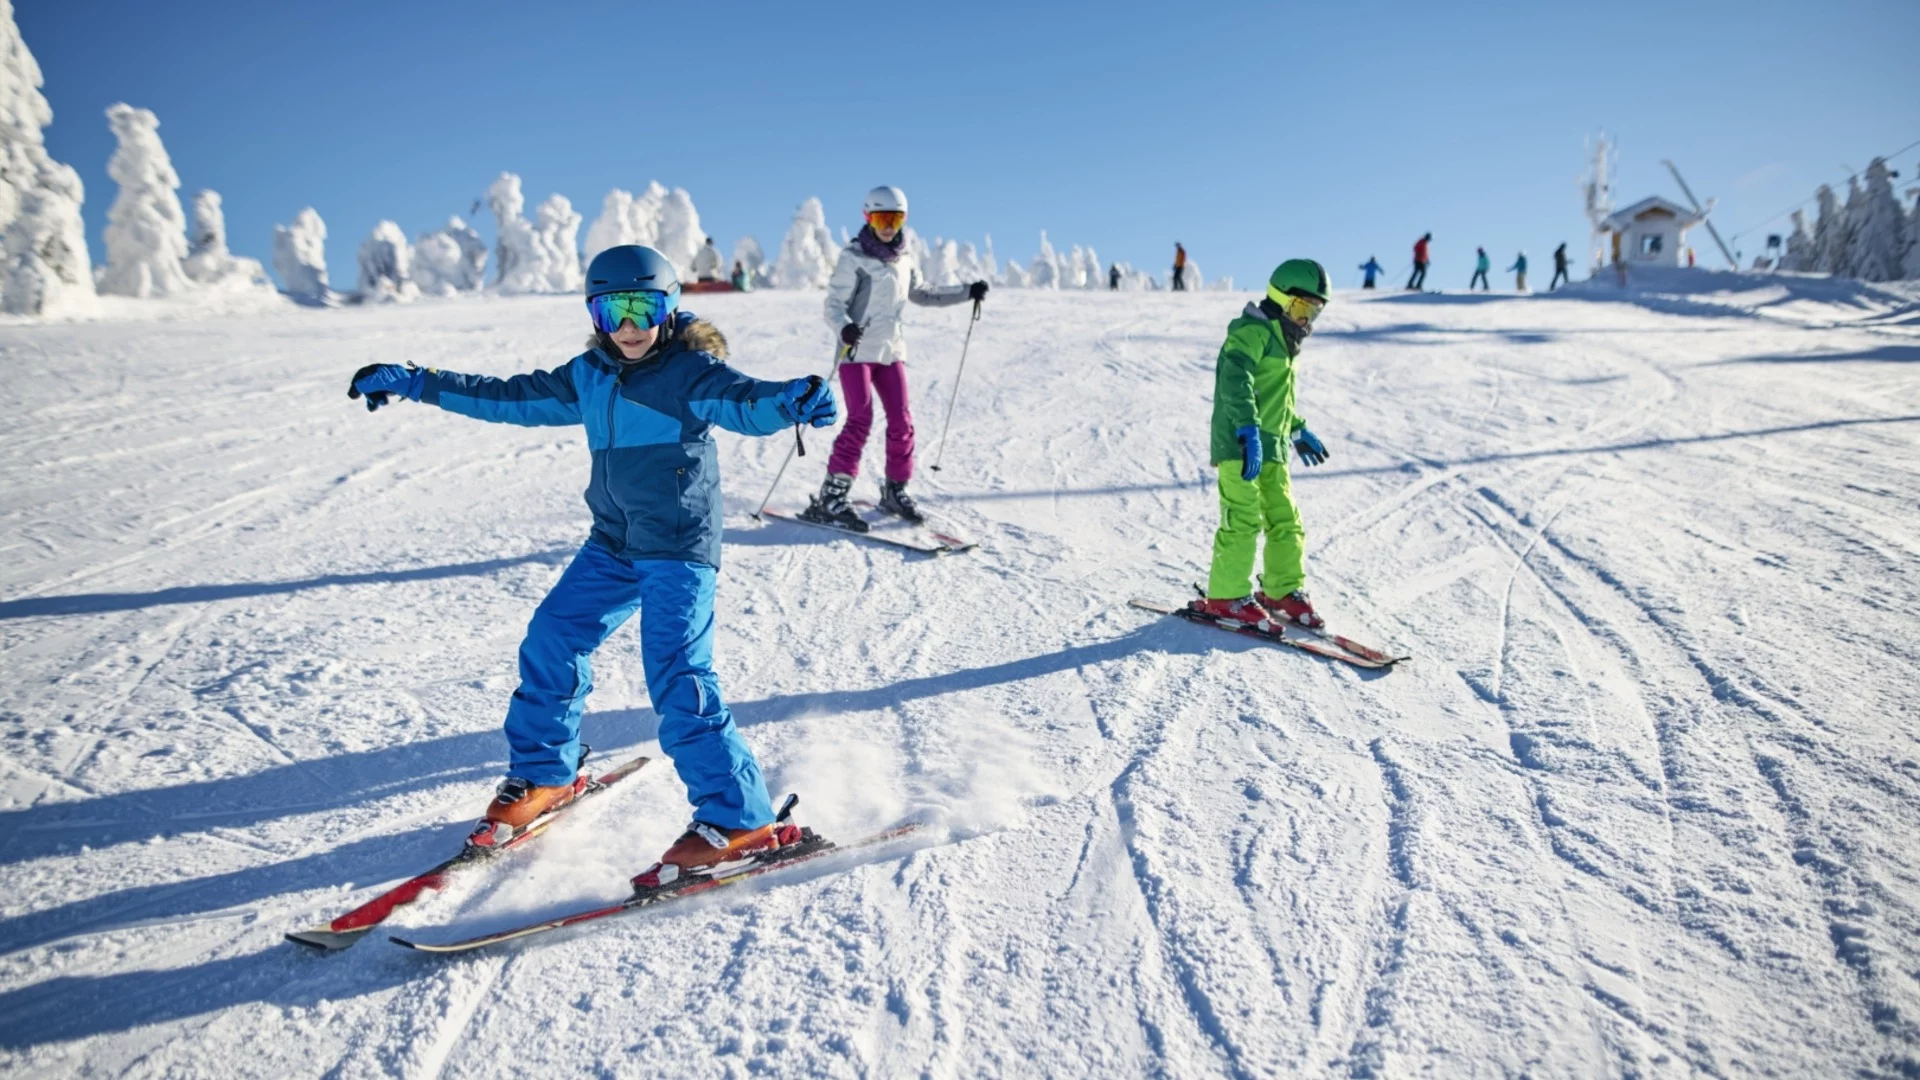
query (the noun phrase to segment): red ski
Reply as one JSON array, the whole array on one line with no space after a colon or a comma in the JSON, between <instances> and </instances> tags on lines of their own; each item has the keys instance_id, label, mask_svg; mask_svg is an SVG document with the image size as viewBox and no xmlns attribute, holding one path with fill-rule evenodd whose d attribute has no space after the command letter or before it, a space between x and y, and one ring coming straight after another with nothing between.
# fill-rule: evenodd
<instances>
[{"instance_id":1,"label":"red ski","mask_svg":"<svg viewBox=\"0 0 1920 1080\"><path fill-rule=\"evenodd\" d=\"M1130 606L1164 615L1180 617L1202 625L1213 626L1367 669L1384 669L1410 657L1396 656L1373 648L1348 643L1348 639L1288 623L1263 628L1231 620L1214 618L1188 608L1145 599L1132 599Z\"/></svg>"},{"instance_id":2,"label":"red ski","mask_svg":"<svg viewBox=\"0 0 1920 1080\"><path fill-rule=\"evenodd\" d=\"M457 941L440 943L420 941L395 935L389 938L395 943L418 951L437 953L464 952L606 918L692 896L838 854L902 840L924 830L924 823L906 823L846 844L837 844L814 833L810 828L802 828L802 840L771 852L731 871L715 875L690 877L658 889L638 891L625 901ZM795 799L790 796L786 813Z\"/></svg>"},{"instance_id":3,"label":"red ski","mask_svg":"<svg viewBox=\"0 0 1920 1080\"><path fill-rule=\"evenodd\" d=\"M354 909L324 924L285 935L287 940L324 951L337 951L351 946L400 907L413 903L424 893L441 889L455 871L488 861L535 838L582 801L641 769L651 759L641 755L591 779L582 794L558 809L535 819L525 830L496 847L486 848L468 845L457 854L429 870L402 882Z\"/></svg>"}]
</instances>

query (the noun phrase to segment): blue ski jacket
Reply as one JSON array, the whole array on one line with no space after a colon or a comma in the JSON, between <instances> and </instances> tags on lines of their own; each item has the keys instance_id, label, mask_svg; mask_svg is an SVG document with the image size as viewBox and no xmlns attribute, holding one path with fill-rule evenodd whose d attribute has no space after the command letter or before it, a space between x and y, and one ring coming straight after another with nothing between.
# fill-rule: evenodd
<instances>
[{"instance_id":1,"label":"blue ski jacket","mask_svg":"<svg viewBox=\"0 0 1920 1080\"><path fill-rule=\"evenodd\" d=\"M776 405L786 383L754 379L724 364L727 344L718 329L686 312L676 314L661 344L643 359L627 363L596 346L556 368L503 378L428 370L420 400L451 412L484 420L530 426L584 425L593 462L585 499L593 517L591 541L628 560L661 559L720 565L723 514L717 450L709 430L715 426L743 434L765 436L790 426Z\"/></svg>"}]
</instances>

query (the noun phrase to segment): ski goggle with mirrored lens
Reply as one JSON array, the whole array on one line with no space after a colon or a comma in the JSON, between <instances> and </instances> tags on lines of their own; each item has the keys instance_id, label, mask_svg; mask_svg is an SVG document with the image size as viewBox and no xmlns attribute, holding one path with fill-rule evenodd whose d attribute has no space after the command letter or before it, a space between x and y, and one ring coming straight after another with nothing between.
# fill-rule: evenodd
<instances>
[{"instance_id":1,"label":"ski goggle with mirrored lens","mask_svg":"<svg viewBox=\"0 0 1920 1080\"><path fill-rule=\"evenodd\" d=\"M1325 301L1316 298L1294 294L1278 293L1270 289L1269 296L1281 310L1282 314L1296 325L1309 328L1325 306Z\"/></svg>"},{"instance_id":2,"label":"ski goggle with mirrored lens","mask_svg":"<svg viewBox=\"0 0 1920 1080\"><path fill-rule=\"evenodd\" d=\"M907 216L905 211L876 210L867 212L866 217L867 222L875 229L898 229L903 226Z\"/></svg>"},{"instance_id":3,"label":"ski goggle with mirrored lens","mask_svg":"<svg viewBox=\"0 0 1920 1080\"><path fill-rule=\"evenodd\" d=\"M603 333L612 334L626 321L632 321L636 328L643 330L662 325L677 308L678 289L676 289L667 292L649 290L608 293L588 298L586 304L595 329Z\"/></svg>"}]
</instances>

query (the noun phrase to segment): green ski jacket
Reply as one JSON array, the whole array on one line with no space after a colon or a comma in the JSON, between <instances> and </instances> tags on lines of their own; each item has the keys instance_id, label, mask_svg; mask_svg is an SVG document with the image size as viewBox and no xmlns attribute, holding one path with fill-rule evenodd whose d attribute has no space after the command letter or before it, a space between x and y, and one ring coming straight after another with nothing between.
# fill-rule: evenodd
<instances>
[{"instance_id":1,"label":"green ski jacket","mask_svg":"<svg viewBox=\"0 0 1920 1080\"><path fill-rule=\"evenodd\" d=\"M1211 432L1211 460L1214 465L1242 459L1242 450L1235 431L1250 424L1258 424L1264 461L1286 463L1286 448L1295 432L1307 425L1295 410L1294 363L1278 324L1269 319L1256 303L1249 303L1240 317L1230 322L1227 337L1218 355Z\"/></svg>"}]
</instances>

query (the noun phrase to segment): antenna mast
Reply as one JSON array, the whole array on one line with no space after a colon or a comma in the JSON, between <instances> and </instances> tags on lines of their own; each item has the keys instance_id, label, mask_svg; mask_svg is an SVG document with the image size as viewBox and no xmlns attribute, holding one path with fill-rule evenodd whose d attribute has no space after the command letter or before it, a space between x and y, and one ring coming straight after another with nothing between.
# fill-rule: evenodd
<instances>
[{"instance_id":1,"label":"antenna mast","mask_svg":"<svg viewBox=\"0 0 1920 1080\"><path fill-rule=\"evenodd\" d=\"M1603 131L1588 141L1593 153L1591 170L1583 185L1586 212L1591 225L1591 265L1596 271L1605 265L1609 257L1603 223L1613 211L1610 176L1617 149Z\"/></svg>"}]
</instances>

